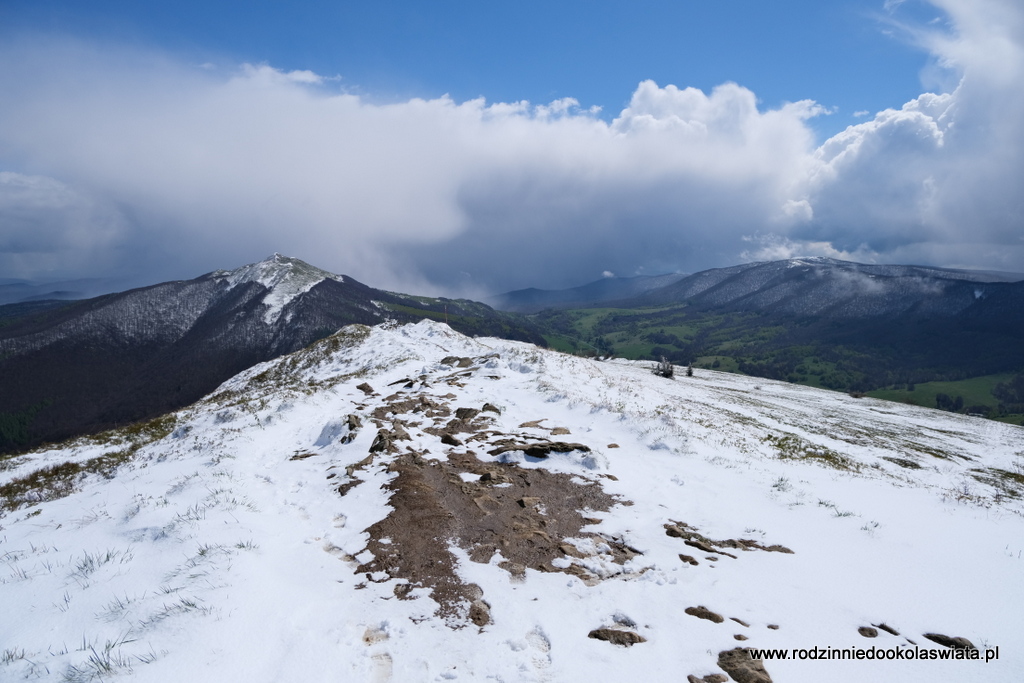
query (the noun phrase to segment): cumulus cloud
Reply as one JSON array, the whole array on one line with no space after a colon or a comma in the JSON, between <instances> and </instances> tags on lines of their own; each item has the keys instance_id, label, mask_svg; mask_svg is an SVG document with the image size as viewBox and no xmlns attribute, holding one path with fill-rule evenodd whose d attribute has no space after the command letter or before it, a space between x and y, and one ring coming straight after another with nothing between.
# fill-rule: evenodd
<instances>
[{"instance_id":1,"label":"cumulus cloud","mask_svg":"<svg viewBox=\"0 0 1024 683\"><path fill-rule=\"evenodd\" d=\"M811 100L763 110L751 90L728 82L710 92L642 81L623 110L605 119L569 98L546 104L457 102L445 97L384 103L346 92L336 82L307 71L283 72L268 65L192 66L160 54L57 40L12 42L0 49L0 164L9 171L0 181L0 243L8 246L0 266L23 277L45 272L64 277L134 273L151 281L240 265L279 250L380 287L476 295L528 286L569 286L617 273L689 271L757 258L819 254L857 259L1021 269L1024 253L1020 230L1024 109L1021 10L1009 0L934 0L949 18L947 26L903 27L905 37L916 42L959 81L951 92L927 93L898 108L888 109L818 145L806 120L826 112Z\"/></svg>"},{"instance_id":2,"label":"cumulus cloud","mask_svg":"<svg viewBox=\"0 0 1024 683\"><path fill-rule=\"evenodd\" d=\"M157 55L97 50L84 45L35 43L10 48L0 61L0 83L9 95L0 106L0 143L6 156L26 160L28 166L120 208L129 232L125 242L148 245L147 264L131 258L149 274L168 277L237 264L278 250L379 285L406 288L443 287L472 294L529 285L566 286L599 277L602 271L692 268L731 256L738 236L775 218L814 145L805 120L819 111L808 101L760 112L753 92L731 83L710 92L641 82L627 108L609 123L567 98L550 104L455 102L448 97L381 104L328 87L309 74L285 73L266 65L248 65L226 72L178 64Z\"/></svg>"},{"instance_id":3,"label":"cumulus cloud","mask_svg":"<svg viewBox=\"0 0 1024 683\"><path fill-rule=\"evenodd\" d=\"M815 153L815 166L808 182L807 199L814 215L788 233L789 239L828 243L840 250L868 250L883 259L951 265L984 266L1021 270L1024 260L1020 215L1024 214L1024 158L1019 152L1024 142L1024 93L1018 85L1024 81L1024 13L1018 5L1000 0L935 0L934 4L949 15L948 26L903 27L911 38L929 50L943 68L957 74L958 84L952 92L941 94L926 93L899 108L882 111L870 121L851 127L824 143Z\"/></svg>"}]
</instances>

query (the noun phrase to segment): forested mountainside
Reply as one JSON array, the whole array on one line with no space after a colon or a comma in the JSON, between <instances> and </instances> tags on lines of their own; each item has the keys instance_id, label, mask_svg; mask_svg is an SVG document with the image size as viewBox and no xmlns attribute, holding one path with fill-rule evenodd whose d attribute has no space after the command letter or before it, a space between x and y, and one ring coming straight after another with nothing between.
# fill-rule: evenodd
<instances>
[{"instance_id":1,"label":"forested mountainside","mask_svg":"<svg viewBox=\"0 0 1024 683\"><path fill-rule=\"evenodd\" d=\"M387 319L405 322L429 318L447 320L452 327L468 334L486 334L543 343L542 335L522 319L475 302L410 296L377 290L348 277L330 274L296 259L276 255L262 262L230 271L217 271L192 280L170 282L77 302L14 304L12 314L0 317L0 453L148 418L191 403L230 377L255 364L301 348L351 323L375 324Z\"/></svg>"}]
</instances>

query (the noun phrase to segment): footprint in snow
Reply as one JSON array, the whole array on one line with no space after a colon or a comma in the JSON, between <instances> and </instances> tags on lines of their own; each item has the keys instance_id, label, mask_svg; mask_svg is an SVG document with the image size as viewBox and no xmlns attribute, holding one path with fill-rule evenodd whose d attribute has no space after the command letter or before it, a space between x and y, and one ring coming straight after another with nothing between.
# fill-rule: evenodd
<instances>
[{"instance_id":1,"label":"footprint in snow","mask_svg":"<svg viewBox=\"0 0 1024 683\"><path fill-rule=\"evenodd\" d=\"M373 683L386 683L390 681L392 677L393 664L391 655L387 652L372 654L373 666L374 664Z\"/></svg>"}]
</instances>

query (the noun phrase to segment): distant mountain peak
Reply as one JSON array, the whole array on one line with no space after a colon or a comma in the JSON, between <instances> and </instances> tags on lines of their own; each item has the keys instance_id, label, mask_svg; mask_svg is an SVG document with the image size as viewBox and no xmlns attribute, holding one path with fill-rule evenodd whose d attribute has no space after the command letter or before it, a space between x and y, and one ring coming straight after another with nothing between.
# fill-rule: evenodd
<instances>
[{"instance_id":1,"label":"distant mountain peak","mask_svg":"<svg viewBox=\"0 0 1024 683\"><path fill-rule=\"evenodd\" d=\"M230 271L217 271L213 276L225 279L231 288L243 283L254 282L263 285L269 290L261 302L268 307L263 317L267 324L272 324L279 318L284 307L298 296L308 291L321 282L328 279L343 282L343 277L315 267L299 259L276 253L260 262L246 265Z\"/></svg>"},{"instance_id":2,"label":"distant mountain peak","mask_svg":"<svg viewBox=\"0 0 1024 683\"><path fill-rule=\"evenodd\" d=\"M855 265L847 262L827 257L819 256L810 256L808 257L800 257L789 259L787 263L789 267L793 267L807 265Z\"/></svg>"}]
</instances>

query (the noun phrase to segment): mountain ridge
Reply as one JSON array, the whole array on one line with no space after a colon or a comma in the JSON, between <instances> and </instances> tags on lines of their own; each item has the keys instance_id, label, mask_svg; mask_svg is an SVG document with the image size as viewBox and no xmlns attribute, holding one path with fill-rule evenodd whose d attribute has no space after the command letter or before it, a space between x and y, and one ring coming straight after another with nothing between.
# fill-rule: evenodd
<instances>
[{"instance_id":1,"label":"mountain ridge","mask_svg":"<svg viewBox=\"0 0 1024 683\"><path fill-rule=\"evenodd\" d=\"M748 295L774 279L783 279L782 274L795 269L819 273L844 272L852 279L859 277L861 285L868 278L898 278L923 281L934 280L985 283L1011 283L1024 281L1024 274L995 271L982 271L909 265L864 264L824 257L802 257L784 260L753 262L706 270L691 274L676 274L627 278L607 278L573 288L558 290L522 289L492 297L487 300L498 309L532 313L548 308L623 307L639 307L677 304L696 299L701 304L724 303L700 298L707 291L718 287L727 281L745 277L750 280L740 288Z\"/></svg>"},{"instance_id":2,"label":"mountain ridge","mask_svg":"<svg viewBox=\"0 0 1024 683\"><path fill-rule=\"evenodd\" d=\"M1019 652L1020 542L1024 532L1024 430L990 421L704 369L674 381L654 376L649 363L584 359L498 338L468 338L435 321L348 327L292 354L254 365L190 406L144 424L0 459L0 547L7 567L0 600L16 618L0 621L0 640L7 649L0 673L49 681L126 677L142 680L225 679L314 681L330 670L351 681L458 680L744 680L734 663L754 649L925 653L915 660L838 658L760 660L761 680L782 683L1017 679L1024 668ZM975 662L938 659L957 653L945 642L977 648Z\"/></svg>"},{"instance_id":3,"label":"mountain ridge","mask_svg":"<svg viewBox=\"0 0 1024 683\"><path fill-rule=\"evenodd\" d=\"M376 324L390 318L404 323L426 317L448 319L451 325L471 333L498 334L544 343L539 333L521 321L474 302L413 297L373 289L349 277L338 276L278 254L232 271L216 271L191 280L167 282L72 303L15 319L0 328L0 452L148 418L192 402L228 378L254 364L296 350L351 323Z\"/></svg>"}]
</instances>

